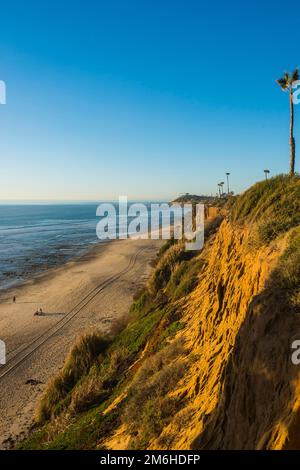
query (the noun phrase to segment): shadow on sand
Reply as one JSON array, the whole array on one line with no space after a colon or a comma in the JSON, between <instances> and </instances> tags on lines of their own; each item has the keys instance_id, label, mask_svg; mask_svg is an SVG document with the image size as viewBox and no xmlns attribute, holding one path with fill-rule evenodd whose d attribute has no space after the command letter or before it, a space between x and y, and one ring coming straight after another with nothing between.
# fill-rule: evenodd
<instances>
[{"instance_id":1,"label":"shadow on sand","mask_svg":"<svg viewBox=\"0 0 300 470\"><path fill-rule=\"evenodd\" d=\"M37 316L59 316L64 315L64 312L35 312L34 315Z\"/></svg>"}]
</instances>

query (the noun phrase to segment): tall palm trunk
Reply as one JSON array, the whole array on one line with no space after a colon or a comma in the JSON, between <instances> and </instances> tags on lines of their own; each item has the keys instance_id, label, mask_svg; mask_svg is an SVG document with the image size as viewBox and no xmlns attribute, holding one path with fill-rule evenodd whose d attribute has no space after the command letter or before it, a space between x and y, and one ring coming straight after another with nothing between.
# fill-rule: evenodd
<instances>
[{"instance_id":1,"label":"tall palm trunk","mask_svg":"<svg viewBox=\"0 0 300 470\"><path fill-rule=\"evenodd\" d=\"M294 110L293 95L293 91L291 88L290 93L290 176L293 176L295 173L295 141L293 133L294 129Z\"/></svg>"}]
</instances>

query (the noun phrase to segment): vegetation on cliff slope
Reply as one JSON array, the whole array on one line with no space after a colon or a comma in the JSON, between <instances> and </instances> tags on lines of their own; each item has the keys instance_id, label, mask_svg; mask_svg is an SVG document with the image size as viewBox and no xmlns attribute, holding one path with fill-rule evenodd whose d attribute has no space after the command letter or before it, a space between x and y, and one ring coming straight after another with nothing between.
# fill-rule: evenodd
<instances>
[{"instance_id":1,"label":"vegetation on cliff slope","mask_svg":"<svg viewBox=\"0 0 300 470\"><path fill-rule=\"evenodd\" d=\"M276 448L299 446L297 430L300 425L300 376L298 368L290 361L292 340L300 338L300 219L300 181L298 177L290 178L280 176L257 184L228 203L228 216L207 221L206 242L202 252L186 253L182 244L170 240L160 252L156 267L148 284L133 302L127 325L106 339L96 333L80 340L71 352L62 371L46 388L37 413L37 429L19 447L24 448L69 449L78 448Z\"/></svg>"}]
</instances>

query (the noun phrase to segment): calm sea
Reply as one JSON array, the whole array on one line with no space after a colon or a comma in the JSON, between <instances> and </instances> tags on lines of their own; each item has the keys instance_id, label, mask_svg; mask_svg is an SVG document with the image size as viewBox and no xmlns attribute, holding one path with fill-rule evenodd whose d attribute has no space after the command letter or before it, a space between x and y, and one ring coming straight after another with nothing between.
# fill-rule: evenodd
<instances>
[{"instance_id":1,"label":"calm sea","mask_svg":"<svg viewBox=\"0 0 300 470\"><path fill-rule=\"evenodd\" d=\"M0 290L19 284L35 273L39 273L49 268L65 262L85 252L91 245L102 242L96 237L96 226L99 219L96 215L97 204L93 204L21 205L0 205ZM147 202L148 208L151 202Z\"/></svg>"}]
</instances>

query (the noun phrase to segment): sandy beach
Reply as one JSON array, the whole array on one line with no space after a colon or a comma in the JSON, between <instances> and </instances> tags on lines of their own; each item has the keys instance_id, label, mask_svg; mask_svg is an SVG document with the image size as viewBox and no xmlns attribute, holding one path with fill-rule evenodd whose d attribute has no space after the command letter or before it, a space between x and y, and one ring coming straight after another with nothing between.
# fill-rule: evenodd
<instances>
[{"instance_id":1,"label":"sandy beach","mask_svg":"<svg viewBox=\"0 0 300 470\"><path fill-rule=\"evenodd\" d=\"M10 448L15 440L25 436L33 422L34 411L38 400L47 382L62 366L67 352L77 336L92 329L108 331L113 321L126 313L132 301L132 296L146 281L151 271L150 261L154 259L162 242L157 240L123 240L98 245L82 256L29 281L24 285L1 294L0 299L0 338L5 341L7 350L7 364L0 367L1 400L0 405L0 448ZM42 307L43 315L34 317L34 312ZM16 302L11 301L16 295Z\"/></svg>"}]
</instances>

